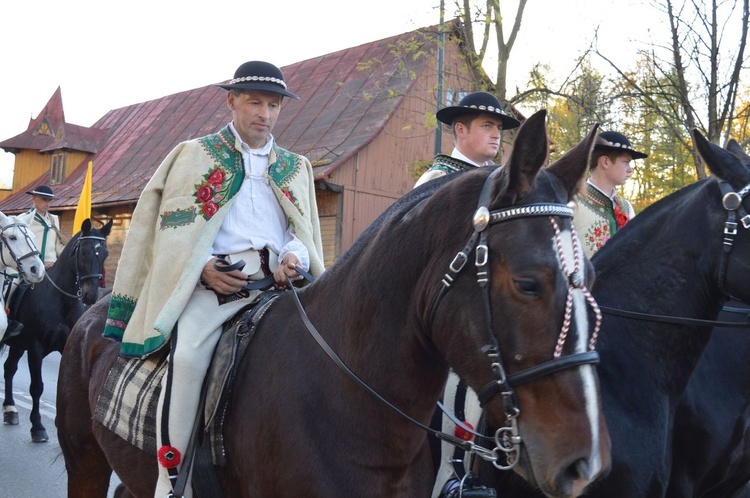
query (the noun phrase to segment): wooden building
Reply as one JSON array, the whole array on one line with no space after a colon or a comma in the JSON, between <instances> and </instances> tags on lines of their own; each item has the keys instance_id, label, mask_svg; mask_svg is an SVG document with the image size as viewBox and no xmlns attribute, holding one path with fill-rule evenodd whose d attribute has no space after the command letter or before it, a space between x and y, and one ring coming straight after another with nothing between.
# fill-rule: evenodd
<instances>
[{"instance_id":1,"label":"wooden building","mask_svg":"<svg viewBox=\"0 0 750 498\"><path fill-rule=\"evenodd\" d=\"M326 266L330 266L380 213L413 187L420 166L428 163L436 153L436 109L457 102L465 93L479 89L461 51L461 32L456 23L445 26L448 30L443 47L443 98L437 104L439 27L429 27L292 64L282 68L288 87L302 98L298 101L287 99L273 133L280 146L309 157L316 171L316 195L321 219ZM92 217L101 224L112 218L115 222L109 241L110 255L106 268L109 285L113 281L120 252L129 227L131 215L142 190L167 153L180 142L218 131L232 119L223 89L210 85L109 111L90 128L65 123L61 91L59 87L39 114L20 135L1 141L0 147L15 154L15 175L11 192L0 192L0 210L8 214L20 213L31 207L31 199L24 193L41 184L50 184L56 194L50 209L61 217L62 231L73 234L72 222L89 160L93 162ZM453 146L452 135L444 129L440 140L442 152L450 152Z\"/></svg>"}]
</instances>

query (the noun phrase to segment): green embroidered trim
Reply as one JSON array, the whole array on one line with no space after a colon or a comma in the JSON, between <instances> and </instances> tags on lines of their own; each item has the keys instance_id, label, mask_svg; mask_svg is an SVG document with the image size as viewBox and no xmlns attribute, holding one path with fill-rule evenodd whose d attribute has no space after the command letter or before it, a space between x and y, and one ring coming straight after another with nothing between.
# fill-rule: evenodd
<instances>
[{"instance_id":1,"label":"green embroidered trim","mask_svg":"<svg viewBox=\"0 0 750 498\"><path fill-rule=\"evenodd\" d=\"M147 339L144 344L132 343L122 343L120 347L120 355L122 356L134 358L141 358L150 354L162 347L166 342L164 338L160 335Z\"/></svg>"},{"instance_id":2,"label":"green embroidered trim","mask_svg":"<svg viewBox=\"0 0 750 498\"><path fill-rule=\"evenodd\" d=\"M160 230L164 230L168 228L175 228L188 225L194 222L197 216L196 206L191 206L190 208L184 209L178 209L174 211L166 211L161 215Z\"/></svg>"},{"instance_id":3,"label":"green embroidered trim","mask_svg":"<svg viewBox=\"0 0 750 498\"><path fill-rule=\"evenodd\" d=\"M112 338L121 341L126 327L134 311L137 300L128 296L117 294L112 294L109 307L104 331L103 333L104 337Z\"/></svg>"},{"instance_id":4,"label":"green embroidered trim","mask_svg":"<svg viewBox=\"0 0 750 498\"><path fill-rule=\"evenodd\" d=\"M269 166L269 175L275 184L280 188L288 186L294 178L299 172L298 159L298 155L284 149L275 146L276 161Z\"/></svg>"},{"instance_id":5,"label":"green embroidered trim","mask_svg":"<svg viewBox=\"0 0 750 498\"><path fill-rule=\"evenodd\" d=\"M241 153L233 147L234 138L229 128L225 127L217 134L209 135L200 139L200 143L204 150L216 163L203 176L203 181L195 186L195 197L198 208L203 217L208 220L238 192L244 178L244 168Z\"/></svg>"},{"instance_id":6,"label":"green embroidered trim","mask_svg":"<svg viewBox=\"0 0 750 498\"><path fill-rule=\"evenodd\" d=\"M443 154L439 154L435 158L431 166L427 171L441 171L445 173L453 173L461 171L466 171L477 168L476 166L461 160Z\"/></svg>"},{"instance_id":7,"label":"green embroidered trim","mask_svg":"<svg viewBox=\"0 0 750 498\"><path fill-rule=\"evenodd\" d=\"M617 232L617 226L615 218L613 204L609 197L608 197L599 190L591 185L587 183L585 192L580 196L579 201L599 216L605 219L609 225L610 236Z\"/></svg>"}]
</instances>

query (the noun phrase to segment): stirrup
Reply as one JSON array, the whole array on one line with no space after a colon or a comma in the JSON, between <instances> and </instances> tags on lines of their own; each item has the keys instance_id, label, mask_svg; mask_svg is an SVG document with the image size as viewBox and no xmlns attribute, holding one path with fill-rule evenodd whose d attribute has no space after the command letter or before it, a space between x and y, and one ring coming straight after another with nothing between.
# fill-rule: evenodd
<instances>
[{"instance_id":1,"label":"stirrup","mask_svg":"<svg viewBox=\"0 0 750 498\"><path fill-rule=\"evenodd\" d=\"M468 474L459 480L457 477L450 478L445 484L438 498L497 498L496 491L481 484L478 478L472 474Z\"/></svg>"}]
</instances>

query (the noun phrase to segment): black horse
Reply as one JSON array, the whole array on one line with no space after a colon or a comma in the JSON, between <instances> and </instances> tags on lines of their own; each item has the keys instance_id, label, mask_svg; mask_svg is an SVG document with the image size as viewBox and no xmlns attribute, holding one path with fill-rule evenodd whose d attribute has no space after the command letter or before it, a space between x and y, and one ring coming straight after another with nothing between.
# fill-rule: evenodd
<instances>
[{"instance_id":1,"label":"black horse","mask_svg":"<svg viewBox=\"0 0 750 498\"><path fill-rule=\"evenodd\" d=\"M679 403L712 335L711 324L658 322L660 316L715 320L729 295L750 303L750 230L739 222L748 207L747 194L750 189L750 171L740 158L709 142L696 130L694 137L696 147L714 176L687 186L648 207L621 230L591 259L598 273L593 293L605 313L600 345L601 363L598 368L605 414L612 438L612 467L609 475L592 484L586 497L654 498L667 496L673 470L675 430L682 427L684 407ZM538 497L538 493L509 473L490 471L482 472L483 481L491 483L501 496ZM722 440L743 437L747 422L709 427L711 431L736 431L734 436L722 435ZM702 385L699 393L707 403L718 390L733 388L735 384ZM692 463L702 466L703 472L720 462L706 461L716 455L704 452ZM614 310L622 310L652 315L635 319ZM687 445L695 433L679 434ZM732 368L730 363L719 363L719 369ZM728 417L736 421L739 413L730 413ZM675 492L671 496L694 496ZM744 395L738 390L732 394L738 397ZM740 409L735 402L729 409ZM746 383L747 376L736 380ZM696 496L731 496L726 494ZM735 375L726 370L723 375Z\"/></svg>"},{"instance_id":2,"label":"black horse","mask_svg":"<svg viewBox=\"0 0 750 498\"><path fill-rule=\"evenodd\" d=\"M83 222L81 231L71 239L53 266L47 271L45 280L27 288L21 287L17 290L11 318L18 320L24 325L20 335L8 340L9 353L4 365L5 396L3 406L5 424L15 425L19 423L13 395L13 380L20 359L26 350L31 380L30 391L33 402L30 419L32 425L31 434L33 442L45 442L49 438L41 420L39 401L43 391L42 360L53 351L62 352L71 329L88 305L95 303L98 298L100 280L103 273L103 264L108 254L106 239L110 232L112 220L99 229L93 228L88 218Z\"/></svg>"},{"instance_id":3,"label":"black horse","mask_svg":"<svg viewBox=\"0 0 750 498\"><path fill-rule=\"evenodd\" d=\"M681 400L676 418L672 472L667 497L698 496L705 498L750 498L750 421L750 329L746 328L750 320L750 305L734 300L722 312L719 320L743 323L743 328L717 327L708 344ZM750 168L750 158L736 141L730 140L726 148L746 166Z\"/></svg>"},{"instance_id":4,"label":"black horse","mask_svg":"<svg viewBox=\"0 0 750 498\"><path fill-rule=\"evenodd\" d=\"M692 497L711 498L750 498L750 488L747 484L750 480L750 360L750 308L747 304L734 300L729 302L719 316L720 321L742 323L742 328L716 327L684 394L679 404L676 418L672 469L670 481L666 496L670 498Z\"/></svg>"}]
</instances>

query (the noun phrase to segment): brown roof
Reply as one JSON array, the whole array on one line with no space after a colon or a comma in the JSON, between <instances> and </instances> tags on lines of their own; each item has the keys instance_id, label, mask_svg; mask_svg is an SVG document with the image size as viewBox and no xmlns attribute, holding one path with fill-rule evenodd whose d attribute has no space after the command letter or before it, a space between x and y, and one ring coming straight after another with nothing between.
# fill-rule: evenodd
<instances>
[{"instance_id":1,"label":"brown roof","mask_svg":"<svg viewBox=\"0 0 750 498\"><path fill-rule=\"evenodd\" d=\"M273 133L280 146L304 155L312 161L319 179L326 180L332 171L375 138L385 125L415 80L399 68L403 58L394 55L393 44L412 39L419 32L436 32L437 28L433 27L384 39L290 65L282 68L290 90L298 94L302 100L287 100ZM178 143L218 131L232 119L226 103L225 90L211 85L110 111L94 124L90 136L100 136L99 146L92 150L81 144L69 148L93 152L62 185L56 186L52 209L73 209L77 204L88 160L94 162L92 204L101 206L134 203L159 164ZM44 150L63 145L52 140L42 143L40 137L29 136L28 132L0 143L3 148L28 148ZM28 209L28 199L22 192L47 181L47 174L37 181L1 202L0 210L10 212ZM59 88L44 111L51 121L59 119L64 123ZM419 71L430 62L427 57L408 69ZM68 145L73 139L73 130L86 130L67 124ZM434 43L435 36L426 36L423 43ZM41 115L32 124L40 122Z\"/></svg>"}]
</instances>

